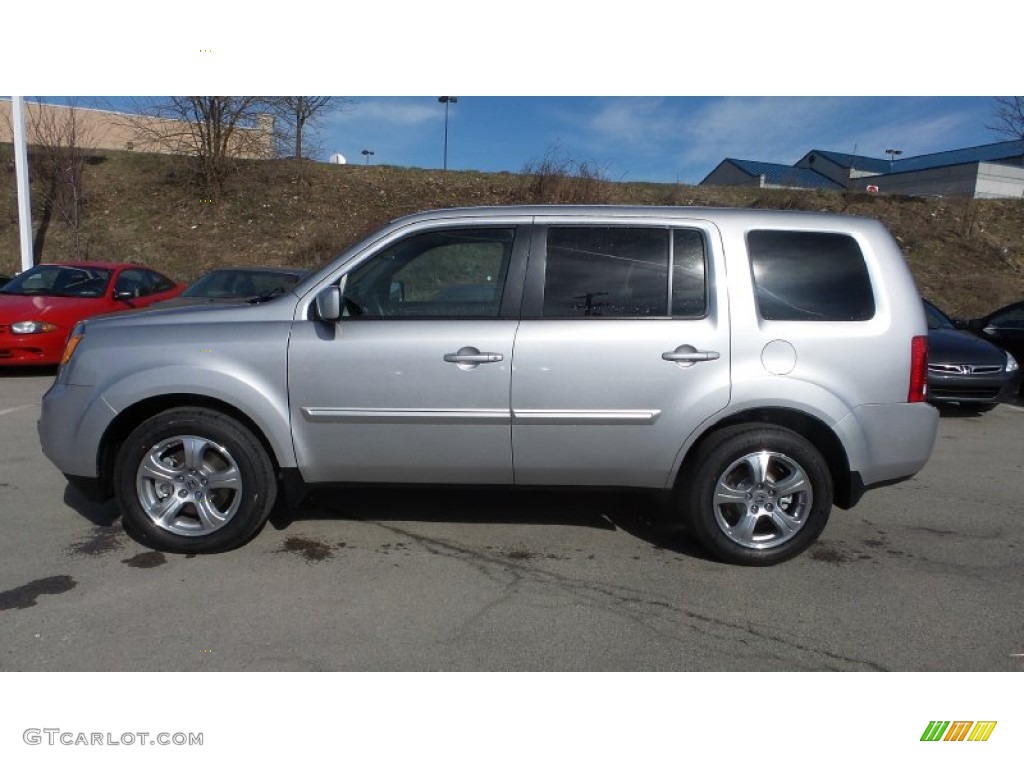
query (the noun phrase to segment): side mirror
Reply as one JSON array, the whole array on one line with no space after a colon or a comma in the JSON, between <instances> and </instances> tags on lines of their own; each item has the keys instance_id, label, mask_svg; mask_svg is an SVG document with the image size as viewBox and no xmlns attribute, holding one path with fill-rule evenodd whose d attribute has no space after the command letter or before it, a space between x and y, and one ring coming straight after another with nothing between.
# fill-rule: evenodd
<instances>
[{"instance_id":1,"label":"side mirror","mask_svg":"<svg viewBox=\"0 0 1024 768\"><path fill-rule=\"evenodd\" d=\"M315 309L317 318L326 322L333 322L338 321L341 317L341 290L340 286L329 286L321 291L315 298Z\"/></svg>"},{"instance_id":2,"label":"side mirror","mask_svg":"<svg viewBox=\"0 0 1024 768\"><path fill-rule=\"evenodd\" d=\"M342 318L342 297L347 280L347 274L338 285L329 286L321 291L315 298L315 310L317 318L326 322L336 322Z\"/></svg>"},{"instance_id":3,"label":"side mirror","mask_svg":"<svg viewBox=\"0 0 1024 768\"><path fill-rule=\"evenodd\" d=\"M129 302L136 297L134 291L115 291L113 297L115 301L122 301Z\"/></svg>"}]
</instances>

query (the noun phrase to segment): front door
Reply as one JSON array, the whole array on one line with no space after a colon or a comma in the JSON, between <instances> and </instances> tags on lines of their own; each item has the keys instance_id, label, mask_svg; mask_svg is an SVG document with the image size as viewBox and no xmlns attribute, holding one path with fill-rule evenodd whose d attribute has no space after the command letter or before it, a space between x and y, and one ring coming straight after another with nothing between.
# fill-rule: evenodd
<instances>
[{"instance_id":1,"label":"front door","mask_svg":"<svg viewBox=\"0 0 1024 768\"><path fill-rule=\"evenodd\" d=\"M518 307L506 292L505 283L516 249L516 228L506 227L450 227L409 234L353 266L344 279L342 320L329 323L314 319L296 321L290 344L289 370L290 406L297 457L306 482L411 482L483 484L512 482L509 392Z\"/></svg>"}]
</instances>

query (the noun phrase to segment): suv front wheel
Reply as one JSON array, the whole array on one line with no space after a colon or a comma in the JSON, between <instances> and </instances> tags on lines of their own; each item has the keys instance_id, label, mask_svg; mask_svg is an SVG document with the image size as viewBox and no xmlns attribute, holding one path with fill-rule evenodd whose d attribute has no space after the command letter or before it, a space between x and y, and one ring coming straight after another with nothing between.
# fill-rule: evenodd
<instances>
[{"instance_id":1,"label":"suv front wheel","mask_svg":"<svg viewBox=\"0 0 1024 768\"><path fill-rule=\"evenodd\" d=\"M265 522L274 504L277 489L274 468L265 448L246 426L219 411L203 408L176 408L159 413L140 424L121 446L115 462L114 483L125 530L140 542L162 551L188 553L224 551L244 544Z\"/></svg>"},{"instance_id":2,"label":"suv front wheel","mask_svg":"<svg viewBox=\"0 0 1024 768\"><path fill-rule=\"evenodd\" d=\"M711 437L701 450L691 472L687 473L679 490L689 528L708 551L728 562L745 565L772 565L794 557L816 541L826 525L832 506L833 490L830 472L819 451L807 440L791 430L775 426L747 424L727 428Z\"/></svg>"}]
</instances>

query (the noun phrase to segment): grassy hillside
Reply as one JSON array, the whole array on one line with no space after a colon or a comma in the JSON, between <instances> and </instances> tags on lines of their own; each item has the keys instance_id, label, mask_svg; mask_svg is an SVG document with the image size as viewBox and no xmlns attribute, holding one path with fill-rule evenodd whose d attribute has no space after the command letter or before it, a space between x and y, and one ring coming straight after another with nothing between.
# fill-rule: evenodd
<instances>
[{"instance_id":1,"label":"grassy hillside","mask_svg":"<svg viewBox=\"0 0 1024 768\"><path fill-rule=\"evenodd\" d=\"M81 237L89 258L140 261L189 282L212 267L235 264L286 264L313 268L386 221L417 210L450 206L542 202L568 202L732 206L832 211L871 216L883 220L901 243L923 294L954 314L975 315L1024 297L1024 202L901 197L848 193L608 182L594 179L409 169L380 166L342 166L281 160L242 163L217 201L206 200L181 158L129 153L101 153L86 167L83 185L86 201ZM13 274L19 267L15 178L8 145L0 148L0 273ZM39 260L66 260L71 253L70 229L56 216L49 223ZM33 194L39 196L41 184L34 183ZM34 205L37 219L42 205Z\"/></svg>"}]
</instances>

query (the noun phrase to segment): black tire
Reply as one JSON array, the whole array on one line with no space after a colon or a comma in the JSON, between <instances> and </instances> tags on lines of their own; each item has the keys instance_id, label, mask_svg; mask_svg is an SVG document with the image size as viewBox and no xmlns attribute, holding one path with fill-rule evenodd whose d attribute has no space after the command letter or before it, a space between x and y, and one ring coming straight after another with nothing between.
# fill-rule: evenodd
<instances>
[{"instance_id":1,"label":"black tire","mask_svg":"<svg viewBox=\"0 0 1024 768\"><path fill-rule=\"evenodd\" d=\"M821 454L807 439L788 429L767 425L737 425L711 436L701 448L692 466L683 476L677 490L688 527L705 549L724 561L739 565L768 566L788 560L805 550L818 539L826 524L832 507L833 489L831 474Z\"/></svg>"},{"instance_id":2,"label":"black tire","mask_svg":"<svg viewBox=\"0 0 1024 768\"><path fill-rule=\"evenodd\" d=\"M206 408L184 407L167 410L144 421L129 435L117 453L114 470L114 487L126 532L141 543L158 550L180 553L208 553L233 549L245 543L262 527L273 507L277 491L275 469L263 445L244 424L218 411Z\"/></svg>"}]
</instances>

